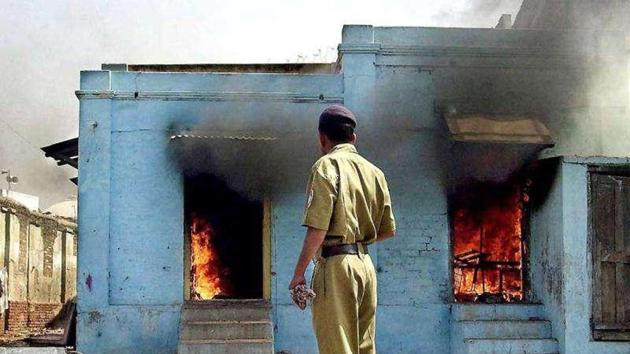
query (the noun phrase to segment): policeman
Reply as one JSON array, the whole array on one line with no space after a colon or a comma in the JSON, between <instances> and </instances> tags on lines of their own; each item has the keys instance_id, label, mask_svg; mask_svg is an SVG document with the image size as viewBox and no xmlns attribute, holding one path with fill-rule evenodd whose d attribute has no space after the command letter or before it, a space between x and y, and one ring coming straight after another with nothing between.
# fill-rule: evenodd
<instances>
[{"instance_id":1,"label":"policeman","mask_svg":"<svg viewBox=\"0 0 630 354\"><path fill-rule=\"evenodd\" d=\"M388 187L383 172L359 154L354 145L356 138L354 131L357 123L355 116L348 108L334 104L323 111L319 119L319 140L322 156L312 167L307 189L307 200L302 224L308 229L289 289L293 289L299 285L305 284L304 274L310 259L317 259L311 284L316 296L312 305L312 318L320 354L375 354L375 314L377 303L377 287L375 270L368 252L368 245L392 237L395 232L395 224Z\"/></svg>"}]
</instances>

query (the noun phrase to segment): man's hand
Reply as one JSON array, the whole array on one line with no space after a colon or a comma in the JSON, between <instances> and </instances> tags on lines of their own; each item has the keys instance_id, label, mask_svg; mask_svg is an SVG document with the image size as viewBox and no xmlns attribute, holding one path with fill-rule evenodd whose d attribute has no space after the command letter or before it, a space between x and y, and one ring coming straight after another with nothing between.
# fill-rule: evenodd
<instances>
[{"instance_id":1,"label":"man's hand","mask_svg":"<svg viewBox=\"0 0 630 354\"><path fill-rule=\"evenodd\" d=\"M306 281L304 275L309 262L315 256L325 237L327 230L320 230L310 227L309 227L306 233L306 236L304 240L302 249L296 265L293 278L289 285L289 290L291 291L293 300L300 309L304 310L306 307L307 300L303 300L297 299L293 291L298 285L303 285L306 290ZM313 292L309 290L312 294L311 300L315 295Z\"/></svg>"},{"instance_id":2,"label":"man's hand","mask_svg":"<svg viewBox=\"0 0 630 354\"><path fill-rule=\"evenodd\" d=\"M320 230L310 227L308 227L301 252L295 267L293 279L290 284L289 289L293 289L297 285L306 283L304 277L308 264L314 257L322 243L326 235L327 230Z\"/></svg>"},{"instance_id":3,"label":"man's hand","mask_svg":"<svg viewBox=\"0 0 630 354\"><path fill-rule=\"evenodd\" d=\"M297 286L303 284L304 284L305 286L306 282L304 275L303 274L301 275L295 275L289 285L289 290L290 290L294 289Z\"/></svg>"}]
</instances>

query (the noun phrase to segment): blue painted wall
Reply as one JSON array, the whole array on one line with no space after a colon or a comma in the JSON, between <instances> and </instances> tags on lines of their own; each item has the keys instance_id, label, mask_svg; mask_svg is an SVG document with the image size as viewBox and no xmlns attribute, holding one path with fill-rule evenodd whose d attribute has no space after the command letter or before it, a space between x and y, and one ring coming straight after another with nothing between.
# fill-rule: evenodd
<instances>
[{"instance_id":1,"label":"blue painted wall","mask_svg":"<svg viewBox=\"0 0 630 354\"><path fill-rule=\"evenodd\" d=\"M232 171L240 174L227 179L227 183L255 182L274 203L274 250L273 270L284 276L289 266L276 261L293 255L294 247L290 247L290 236L298 240L301 231L299 217L289 213L303 206L303 184L317 149L309 144L295 145L301 136L291 134L304 130L314 131L316 124L312 119L328 104L342 101L342 84L340 75L310 75L151 74L120 72L96 71L82 73L80 136L81 163L80 174L80 226L85 235L79 246L79 285L78 348L84 353L172 353L177 349L180 306L184 300L183 205L183 171L190 167L206 167L203 155L191 160L178 155L187 153L186 147L170 139L173 134L193 129L208 135L225 135L259 133L264 130L283 140L256 155L240 142L230 143L225 152L221 149L223 142L208 144L206 154L222 154L221 158L210 158L216 174L226 176ZM242 176L252 168L239 165L237 157L249 162L270 153L294 158L282 168L258 164L260 175ZM282 303L285 292L274 291L273 303ZM254 180L260 176L272 176L262 183ZM265 173L265 168L279 173ZM226 152L233 158L225 159Z\"/></svg>"},{"instance_id":2,"label":"blue painted wall","mask_svg":"<svg viewBox=\"0 0 630 354\"><path fill-rule=\"evenodd\" d=\"M589 165L628 165L628 159L595 157L589 158L565 157L550 163L547 171L556 175L542 207L532 213L531 253L532 261L532 283L537 297L545 306L546 313L551 321L554 335L559 342L562 353L613 353L618 354L630 352L630 342L593 341L590 328L592 285L592 257L589 238L588 211Z\"/></svg>"},{"instance_id":3,"label":"blue painted wall","mask_svg":"<svg viewBox=\"0 0 630 354\"><path fill-rule=\"evenodd\" d=\"M539 167L541 179L534 182L534 188L538 191L532 199L530 228L531 232L529 246L529 260L531 285L535 302L543 303L547 319L552 322L552 331L554 338L560 339L565 337L565 311L564 290L565 276L563 266L565 258L563 240L564 231L563 204L563 167L561 158L545 160ZM559 340L560 350L565 353L563 340Z\"/></svg>"},{"instance_id":4,"label":"blue painted wall","mask_svg":"<svg viewBox=\"0 0 630 354\"><path fill-rule=\"evenodd\" d=\"M316 122L321 109L332 103L344 103L359 115L358 151L384 169L389 182L398 223L398 237L370 249L378 269L379 291L377 346L382 353L449 353L450 319L449 226L447 210L449 143L438 107L453 104L464 111L521 113L530 109L546 112L552 130L565 117L573 117L574 96L561 89L580 81L578 71L564 67L566 57L549 55L549 49L572 49L565 34L528 31L404 28L374 28L370 26L345 26L340 47L342 73L325 75L182 73L154 73L95 71L82 71L80 97L80 131L78 293L78 349L85 353L173 353L177 348L180 306L184 299L183 224L183 171L211 171L236 189L255 198L270 197L272 202L272 300L276 350L302 354L317 353L308 311L300 312L291 302L286 288L305 232L300 226L305 184L310 165L317 159ZM549 203L536 217L542 222L533 226L534 254L553 262L553 254L541 255L545 242L553 242L553 253L582 252L569 243L587 241L571 236L582 224L557 218L556 207L565 215L581 215L584 211L583 173L569 166L559 176ZM568 353L572 336L584 335L584 311L565 309L583 304L566 303L577 282L569 274L561 296L565 311L549 310L556 323L568 322L553 332L565 338ZM171 135L184 132L221 136L250 135L273 137L269 142L246 143L218 139L195 143L171 140ZM545 288L535 288L537 298L553 307L557 302ZM616 351L623 346L603 343L596 348ZM552 267L566 271L580 265L563 263ZM573 145L566 143L556 154ZM546 84L548 94L539 93Z\"/></svg>"},{"instance_id":5,"label":"blue painted wall","mask_svg":"<svg viewBox=\"0 0 630 354\"><path fill-rule=\"evenodd\" d=\"M590 250L588 216L588 189L589 183L588 164L606 165L612 163L628 164L628 159L617 159L595 158L587 159L565 158L562 170L563 208L563 236L564 252L563 273L565 277L564 282L564 301L566 329L564 339L565 353L613 353L618 354L630 352L630 342L598 342L592 341L590 328L592 285L592 256Z\"/></svg>"}]
</instances>

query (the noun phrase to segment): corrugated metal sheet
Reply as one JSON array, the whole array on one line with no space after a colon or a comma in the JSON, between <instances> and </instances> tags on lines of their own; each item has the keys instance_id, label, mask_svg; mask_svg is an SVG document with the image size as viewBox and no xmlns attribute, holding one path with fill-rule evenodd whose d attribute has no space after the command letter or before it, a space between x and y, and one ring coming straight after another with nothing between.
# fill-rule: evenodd
<instances>
[{"instance_id":1,"label":"corrugated metal sheet","mask_svg":"<svg viewBox=\"0 0 630 354\"><path fill-rule=\"evenodd\" d=\"M183 139L195 139L218 140L224 140L247 141L273 141L278 139L272 136L265 136L243 135L212 135L190 134L177 134L170 137L171 141Z\"/></svg>"}]
</instances>

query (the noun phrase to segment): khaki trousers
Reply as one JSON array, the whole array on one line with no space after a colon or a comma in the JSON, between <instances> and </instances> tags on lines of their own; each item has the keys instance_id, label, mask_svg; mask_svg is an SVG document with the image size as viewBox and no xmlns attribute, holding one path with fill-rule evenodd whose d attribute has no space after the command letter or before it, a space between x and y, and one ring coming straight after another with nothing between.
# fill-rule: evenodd
<instances>
[{"instance_id":1,"label":"khaki trousers","mask_svg":"<svg viewBox=\"0 0 630 354\"><path fill-rule=\"evenodd\" d=\"M320 354L375 354L375 313L377 305L377 285L376 274L370 256L366 254L358 255L340 255L319 259L315 267L311 285L316 294L312 307L313 324L318 344Z\"/></svg>"}]
</instances>

